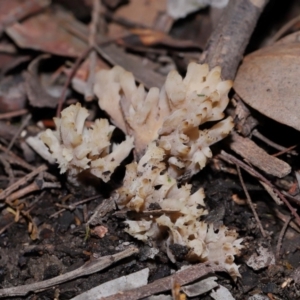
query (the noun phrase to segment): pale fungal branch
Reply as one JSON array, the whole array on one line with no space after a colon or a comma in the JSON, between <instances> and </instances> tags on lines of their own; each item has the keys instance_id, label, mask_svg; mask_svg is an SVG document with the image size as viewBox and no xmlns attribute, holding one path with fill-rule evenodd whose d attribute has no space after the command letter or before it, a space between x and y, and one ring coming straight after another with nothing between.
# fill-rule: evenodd
<instances>
[{"instance_id":1,"label":"pale fungal branch","mask_svg":"<svg viewBox=\"0 0 300 300\"><path fill-rule=\"evenodd\" d=\"M114 171L128 155L133 147L133 138L127 136L125 141L118 145L112 145L110 140L115 127L109 124L108 119L97 119L90 128L85 127L85 121L89 112L78 103L76 105L72 105L65 109L61 113L61 118L55 118L54 121L56 125L56 132L48 129L39 136L46 146L47 145L52 155L55 159L59 166L61 173L67 172L69 182L75 186L79 186L78 176L82 171L87 170L92 174L106 182L110 181L110 177Z\"/></svg>"},{"instance_id":2,"label":"pale fungal branch","mask_svg":"<svg viewBox=\"0 0 300 300\"><path fill-rule=\"evenodd\" d=\"M169 166L168 172L176 178L187 173L189 178L202 169L206 164L207 159L213 155L208 147L227 136L233 127L233 120L229 117L207 130L199 130L199 126L207 122L220 120L224 118L224 110L229 102L228 93L232 86L232 81L221 81L221 69L217 67L210 71L207 64L202 65L190 62L185 78L181 77L177 71L171 71L167 77L165 84L161 90L154 87L147 93L142 85L136 86L134 77L131 73L118 66L108 70L101 70L96 74L95 93L99 100L99 106L109 114L113 123L127 134L134 136L135 140L135 149L138 159L142 156L148 146L152 141L157 140L160 147L165 150L165 156Z\"/></svg>"},{"instance_id":3,"label":"pale fungal branch","mask_svg":"<svg viewBox=\"0 0 300 300\"><path fill-rule=\"evenodd\" d=\"M172 251L172 245L177 244L187 248L187 254L185 258L192 261L210 261L224 267L234 279L239 276L238 267L234 262L234 255L239 255L240 252L242 239L237 239L237 234L234 230L230 230L222 225L216 233L212 225L200 220L201 217L207 214L204 201L204 191L201 189L191 195L191 185L187 184L178 188L176 180L167 173L167 168L163 160L165 152L162 148L157 147L155 143L151 143L145 154L138 163L134 162L126 167L126 173L122 187L117 190L114 199L120 208L126 208L137 212L141 212L140 217L136 216L135 220L126 220L125 223L128 227L124 230L136 238L143 241L150 241L165 250L171 261L176 262L176 255ZM154 204L163 212L160 214L151 213L151 208Z\"/></svg>"},{"instance_id":4,"label":"pale fungal branch","mask_svg":"<svg viewBox=\"0 0 300 300\"><path fill-rule=\"evenodd\" d=\"M190 184L178 186L178 179L183 176L188 180L205 166L212 153L209 147L227 136L233 127L232 117L224 118L224 111L228 103L228 93L232 86L232 81L221 81L221 69L217 67L209 71L208 65L191 63L184 79L175 71L170 72L162 89L152 88L147 93L142 85L136 86L135 80L132 74L117 66L108 71L102 70L96 76L95 93L99 99L99 106L108 113L114 125L118 126L127 135L126 140L119 145L112 146L110 141L114 126L110 125L106 119L96 120L92 128L85 128L84 124L88 112L78 104L71 106L62 111L61 118L55 118L56 131L47 130L41 134L41 139L49 148L60 167L62 173L67 172L69 180L75 184L77 175L85 170L107 182L115 169L135 146L138 160L126 166L126 172L123 184L112 197L119 207L136 212L137 216L134 220L128 219L126 231L137 239L154 243L166 252L171 261L176 262L176 253L172 253L172 245L180 245L186 249L185 259L192 261L208 261L219 265L226 269L233 278L240 276L237 266L234 262L234 256L239 254L243 247L236 231L222 225L216 232L211 224L201 221L201 217L207 214L204 201L204 191L200 189L192 194ZM214 121L214 125L207 129L201 129L201 125ZM154 206L157 213L152 213Z\"/></svg>"}]
</instances>

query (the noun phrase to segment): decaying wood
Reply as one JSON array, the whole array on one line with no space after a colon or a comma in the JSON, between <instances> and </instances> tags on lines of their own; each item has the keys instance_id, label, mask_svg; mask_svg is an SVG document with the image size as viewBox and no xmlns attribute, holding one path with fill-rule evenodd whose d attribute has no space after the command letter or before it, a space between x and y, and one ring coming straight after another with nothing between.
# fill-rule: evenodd
<instances>
[{"instance_id":1,"label":"decaying wood","mask_svg":"<svg viewBox=\"0 0 300 300\"><path fill-rule=\"evenodd\" d=\"M238 66L243 56L246 47L254 30L259 17L268 1L269 0L230 0L216 28L213 32L208 42L205 50L201 58L202 62L207 62L211 68L217 66L222 66L222 75L223 79L234 79Z\"/></svg>"},{"instance_id":2,"label":"decaying wood","mask_svg":"<svg viewBox=\"0 0 300 300\"><path fill-rule=\"evenodd\" d=\"M116 254L112 255L105 256L94 260L89 261L79 268L62 275L46 280L39 282L31 284L20 286L8 288L0 290L0 297L7 297L24 296L30 292L36 292L44 290L48 288L73 279L84 276L92 274L100 271L118 261L122 259L130 256L138 252L138 249L134 247L130 247L125 250Z\"/></svg>"},{"instance_id":3,"label":"decaying wood","mask_svg":"<svg viewBox=\"0 0 300 300\"><path fill-rule=\"evenodd\" d=\"M172 275L155 281L145 286L135 289L122 292L108 297L102 298L102 300L128 300L126 299L136 300L144 298L158 293L167 291L172 289L175 283L180 285L184 285L194 281L208 274L212 274L216 272L227 272L223 267L207 263L203 264L198 264L185 269L176 273Z\"/></svg>"},{"instance_id":4,"label":"decaying wood","mask_svg":"<svg viewBox=\"0 0 300 300\"><path fill-rule=\"evenodd\" d=\"M291 172L291 167L285 162L275 157L271 156L266 152L255 144L254 142L247 138L244 138L235 133L231 134L232 143L230 144L230 148L235 152L240 155L250 163L266 173L277 177L281 178L285 176Z\"/></svg>"}]
</instances>

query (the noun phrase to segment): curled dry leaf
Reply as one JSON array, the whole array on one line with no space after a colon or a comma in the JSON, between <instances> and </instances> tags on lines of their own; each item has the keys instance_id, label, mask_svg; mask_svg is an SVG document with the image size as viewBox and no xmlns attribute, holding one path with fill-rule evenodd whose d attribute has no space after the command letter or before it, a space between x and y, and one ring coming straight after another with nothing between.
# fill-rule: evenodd
<instances>
[{"instance_id":1,"label":"curled dry leaf","mask_svg":"<svg viewBox=\"0 0 300 300\"><path fill-rule=\"evenodd\" d=\"M118 66L109 71L105 70L100 71L96 76L95 93L99 100L99 106L109 114L114 124L130 135L135 137L135 150L140 158L151 141L158 140L160 147L164 148L170 167L169 171L173 177L177 177L187 173L191 176L200 170L205 166L207 158L212 156L209 146L225 137L233 127L233 123L230 117L218 123L208 130L198 130L199 126L208 121L218 121L224 117L224 110L228 103L228 93L232 85L231 81L222 81L220 77L221 73L220 68L216 67L210 71L207 64L201 65L192 62L188 67L186 75L184 79L175 71L170 72L162 89L152 88L146 93L143 85L136 86L133 75Z\"/></svg>"},{"instance_id":2,"label":"curled dry leaf","mask_svg":"<svg viewBox=\"0 0 300 300\"><path fill-rule=\"evenodd\" d=\"M61 118L53 118L56 126L56 132L48 129L40 135L42 141L48 146L50 151L57 162L62 173L68 172L68 178L74 185L78 185L77 180L77 175L84 170L89 169L91 173L105 182L109 181L110 177L116 168L128 155L133 147L133 138L127 137L121 144L111 147L110 139L115 127L109 124L108 120L104 119L97 119L90 129L85 127L85 121L89 112L78 103L76 105L72 105L65 109L61 113Z\"/></svg>"},{"instance_id":3,"label":"curled dry leaf","mask_svg":"<svg viewBox=\"0 0 300 300\"><path fill-rule=\"evenodd\" d=\"M246 56L237 74L234 84L234 88L246 103L263 114L279 122L300 130L300 103L299 99L300 91L299 79L300 75L300 70L298 66L300 62L300 43L292 42L291 43L279 42L275 45L264 48Z\"/></svg>"}]
</instances>

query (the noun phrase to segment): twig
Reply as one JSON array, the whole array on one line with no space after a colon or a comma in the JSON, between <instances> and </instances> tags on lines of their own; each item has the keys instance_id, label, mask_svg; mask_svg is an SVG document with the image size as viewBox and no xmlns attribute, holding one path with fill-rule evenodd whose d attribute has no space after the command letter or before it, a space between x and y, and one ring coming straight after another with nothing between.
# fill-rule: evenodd
<instances>
[{"instance_id":1,"label":"twig","mask_svg":"<svg viewBox=\"0 0 300 300\"><path fill-rule=\"evenodd\" d=\"M86 225L96 225L99 221L99 219L103 218L107 213L111 211L116 209L116 205L114 200L110 198L102 201L96 208L94 212L88 220Z\"/></svg>"},{"instance_id":2,"label":"twig","mask_svg":"<svg viewBox=\"0 0 300 300\"><path fill-rule=\"evenodd\" d=\"M181 286L187 284L196 280L210 273L221 272L227 272L223 267L206 263L202 263L190 267L176 273L172 275L155 281L147 285L120 293L103 298L100 300L136 300L147 297L152 295L170 290L173 288L175 282Z\"/></svg>"},{"instance_id":3,"label":"twig","mask_svg":"<svg viewBox=\"0 0 300 300\"><path fill-rule=\"evenodd\" d=\"M279 236L277 245L276 250L276 260L278 261L280 258L280 251L282 244L283 238L289 224L292 218L292 216L289 216L289 217L284 224L284 226L283 226Z\"/></svg>"},{"instance_id":4,"label":"twig","mask_svg":"<svg viewBox=\"0 0 300 300\"><path fill-rule=\"evenodd\" d=\"M6 113L4 113L0 114L0 120L5 119L9 119L15 117L21 116L24 115L28 113L28 110L26 109L23 109L19 110Z\"/></svg>"},{"instance_id":5,"label":"twig","mask_svg":"<svg viewBox=\"0 0 300 300\"><path fill-rule=\"evenodd\" d=\"M0 162L3 164L5 172L7 173L9 180L8 186L11 186L9 185L13 184L15 177L14 179L14 174L12 169L8 161L1 155L0 156Z\"/></svg>"},{"instance_id":6,"label":"twig","mask_svg":"<svg viewBox=\"0 0 300 300\"><path fill-rule=\"evenodd\" d=\"M256 137L268 145L279 151L284 151L283 153L290 151L290 148L292 147L287 148L280 145L270 140L259 132L257 129L255 129L252 131L252 135ZM291 154L296 155L298 154L294 152L290 152L292 153ZM294 148L297 146L291 146ZM274 154L273 156L275 156ZM276 156L278 156L277 154Z\"/></svg>"},{"instance_id":7,"label":"twig","mask_svg":"<svg viewBox=\"0 0 300 300\"><path fill-rule=\"evenodd\" d=\"M9 196L11 194L21 186L29 181L29 180L37 175L42 172L47 170L47 166L45 165L41 165L41 166L37 168L30 173L25 176L10 186L2 192L0 194L0 200L2 200Z\"/></svg>"},{"instance_id":8,"label":"twig","mask_svg":"<svg viewBox=\"0 0 300 300\"><path fill-rule=\"evenodd\" d=\"M32 117L31 114L28 114L22 122L16 133L12 139L11 140L8 146L6 151L12 150L11 149L13 146L16 140L21 133L23 129L27 126Z\"/></svg>"},{"instance_id":9,"label":"twig","mask_svg":"<svg viewBox=\"0 0 300 300\"><path fill-rule=\"evenodd\" d=\"M246 196L246 197L248 204L250 207L258 225L260 229L262 235L265 239L267 236L267 235L264 230L259 218L255 209L252 201L244 182L241 172L240 167L237 165L236 165L238 176L243 189Z\"/></svg>"},{"instance_id":10,"label":"twig","mask_svg":"<svg viewBox=\"0 0 300 300\"><path fill-rule=\"evenodd\" d=\"M272 155L272 156L276 157L284 154L288 152L290 152L290 154L296 155L298 154L294 151L290 151L297 147L297 145L292 145L294 146L289 146L291 147L287 148L286 149L276 153Z\"/></svg>"},{"instance_id":11,"label":"twig","mask_svg":"<svg viewBox=\"0 0 300 300\"><path fill-rule=\"evenodd\" d=\"M36 167L32 166L25 161L14 153L6 148L6 147L0 144L0 151L2 151L5 153L4 156L9 162L11 164L17 165L27 170L32 171L36 169L34 168ZM44 178L52 181L56 181L57 179L56 177L51 174L47 172L44 172Z\"/></svg>"},{"instance_id":12,"label":"twig","mask_svg":"<svg viewBox=\"0 0 300 300\"><path fill-rule=\"evenodd\" d=\"M102 196L97 195L96 196L90 197L77 202L67 206L63 206L64 208L55 213L49 216L51 217L48 218L52 218L63 212L68 209L70 210L74 210L76 207L77 206L88 202L92 200L94 200ZM58 206L62 207L62 205L58 204L55 205Z\"/></svg>"},{"instance_id":13,"label":"twig","mask_svg":"<svg viewBox=\"0 0 300 300\"><path fill-rule=\"evenodd\" d=\"M40 180L38 179L36 180L35 180L29 185L21 189L7 197L8 198L5 200L9 202L22 197L26 195L35 191L42 190L46 188L61 188L61 184L58 182L45 182L44 180Z\"/></svg>"},{"instance_id":14,"label":"twig","mask_svg":"<svg viewBox=\"0 0 300 300\"><path fill-rule=\"evenodd\" d=\"M228 162L230 162L237 165L242 168L250 174L255 177L264 182L268 185L273 189L275 193L277 193L280 198L286 205L288 207L292 214L295 218L298 225L300 226L300 218L296 211L287 200L284 196L272 183L259 173L251 167L246 164L235 157L227 153L223 150L222 149L221 154L217 155L224 160Z\"/></svg>"},{"instance_id":15,"label":"twig","mask_svg":"<svg viewBox=\"0 0 300 300\"><path fill-rule=\"evenodd\" d=\"M62 93L59 100L57 109L56 114L57 117L59 117L62 109L63 104L66 98L66 94L68 86L70 85L71 81L79 67L81 63L88 55L92 49L91 47L88 47L76 60L70 73L68 76L66 81L63 87Z\"/></svg>"},{"instance_id":16,"label":"twig","mask_svg":"<svg viewBox=\"0 0 300 300\"><path fill-rule=\"evenodd\" d=\"M272 45L273 44L278 40L292 27L299 22L300 22L300 16L297 16L281 27L275 35L268 41L268 45Z\"/></svg>"},{"instance_id":17,"label":"twig","mask_svg":"<svg viewBox=\"0 0 300 300\"><path fill-rule=\"evenodd\" d=\"M275 208L274 210L276 214L276 215L281 221L285 223L288 219L290 217L286 215L279 211L279 209ZM289 226L299 233L300 233L300 227L292 221L290 221Z\"/></svg>"},{"instance_id":18,"label":"twig","mask_svg":"<svg viewBox=\"0 0 300 300\"><path fill-rule=\"evenodd\" d=\"M295 197L291 195L285 191L282 191L282 194L291 200L298 205L300 205L300 199Z\"/></svg>"},{"instance_id":19,"label":"twig","mask_svg":"<svg viewBox=\"0 0 300 300\"><path fill-rule=\"evenodd\" d=\"M225 9L223 14L216 28L213 32L207 44L204 52L202 55L201 60L209 64L210 68L217 66L222 67L222 77L225 79L234 79L237 69L259 17L268 1L268 0L255 1L247 0L242 1L240 0L231 0Z\"/></svg>"},{"instance_id":20,"label":"twig","mask_svg":"<svg viewBox=\"0 0 300 300\"><path fill-rule=\"evenodd\" d=\"M94 48L96 44L97 28L98 28L100 12L101 10L101 0L93 0L92 18L90 26L90 30L88 42L90 47L93 48L89 55L89 73L85 88L84 96L86 101L90 101L94 98L93 85L94 87L95 77L95 69L97 61L97 54Z\"/></svg>"},{"instance_id":21,"label":"twig","mask_svg":"<svg viewBox=\"0 0 300 300\"><path fill-rule=\"evenodd\" d=\"M99 259L91 260L89 261L79 268L62 275L46 280L39 282L26 285L9 288L4 289L0 290L0 297L9 297L24 296L30 292L39 292L48 288L76 278L92 274L104 269L116 262L122 259L130 256L138 252L138 248L130 247L125 250L119 253L98 258Z\"/></svg>"}]
</instances>

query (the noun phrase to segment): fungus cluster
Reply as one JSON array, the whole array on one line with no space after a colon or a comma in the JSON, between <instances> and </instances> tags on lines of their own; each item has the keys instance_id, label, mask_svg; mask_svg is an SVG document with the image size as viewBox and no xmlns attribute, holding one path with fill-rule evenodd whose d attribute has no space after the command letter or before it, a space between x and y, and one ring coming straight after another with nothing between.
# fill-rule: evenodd
<instances>
[{"instance_id":1,"label":"fungus cluster","mask_svg":"<svg viewBox=\"0 0 300 300\"><path fill-rule=\"evenodd\" d=\"M108 70L103 70L98 73L94 90L99 100L99 106L109 114L113 123L120 127L125 133L134 137L137 157L141 156L152 141L157 140L159 146L165 150L165 157L168 161L168 172L175 178L184 175L190 177L206 166L206 160L212 156L209 146L226 137L234 125L230 117L216 124L212 128L201 130L198 126L211 121L217 121L224 118L224 110L229 102L228 93L232 86L232 81L221 81L221 71L218 66L210 71L207 64L202 65L190 62L184 79L175 70L170 72L162 89L151 88L147 94L143 85L136 86L133 75L118 66Z\"/></svg>"},{"instance_id":2,"label":"fungus cluster","mask_svg":"<svg viewBox=\"0 0 300 300\"><path fill-rule=\"evenodd\" d=\"M56 131L47 130L41 135L41 139L49 148L63 172L67 171L74 176L89 168L91 173L107 182L114 170L129 153L134 146L135 161L127 165L123 186L116 190L113 197L119 208L135 212L135 218L126 220L126 231L137 239L154 243L165 250L171 260L175 262L176 256L172 251L172 245L179 245L186 248L186 259L191 260L210 261L223 265L233 277L239 276L238 268L234 261L234 255L238 255L242 246L236 232L222 225L216 232L211 224L206 223L201 217L207 214L204 201L204 191L201 189L191 194L191 184L183 184L204 167L212 154L209 147L227 136L233 126L231 117L224 119L224 110L229 102L228 94L233 82L220 80L221 70L217 67L209 71L208 66L191 63L184 78L175 71L170 72L162 89L151 88L147 93L142 85L136 85L133 75L118 66L108 70L101 70L96 76L94 91L99 101L99 107L108 114L112 123L125 133L127 139L119 145L112 147L110 140L115 127L109 124L107 120L97 120L91 128L85 128L84 123L88 112L78 104L63 110L60 119L55 119ZM207 122L213 122L211 127Z\"/></svg>"},{"instance_id":3,"label":"fungus cluster","mask_svg":"<svg viewBox=\"0 0 300 300\"><path fill-rule=\"evenodd\" d=\"M89 129L84 124L89 112L78 103L76 105L72 105L65 109L61 113L61 118L53 118L57 129L54 131L48 129L39 136L46 146L47 145L52 155L55 159L59 166L61 174L67 172L68 178L73 185L78 185L77 175L88 168L92 174L100 178L105 182L109 181L111 175L115 169L128 155L133 147L133 138L127 136L125 141L118 145L111 145L110 140L115 127L109 124L108 119L97 119Z\"/></svg>"}]
</instances>

